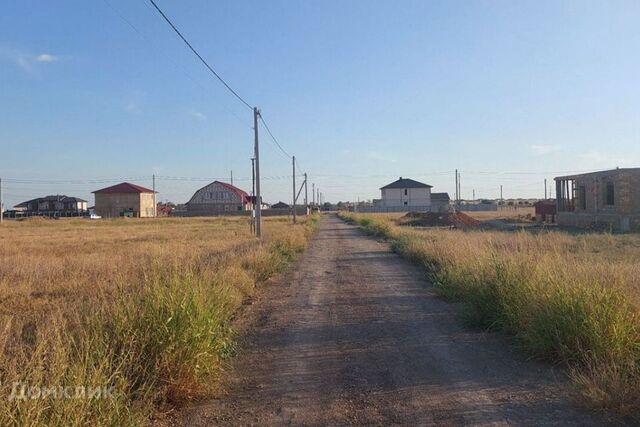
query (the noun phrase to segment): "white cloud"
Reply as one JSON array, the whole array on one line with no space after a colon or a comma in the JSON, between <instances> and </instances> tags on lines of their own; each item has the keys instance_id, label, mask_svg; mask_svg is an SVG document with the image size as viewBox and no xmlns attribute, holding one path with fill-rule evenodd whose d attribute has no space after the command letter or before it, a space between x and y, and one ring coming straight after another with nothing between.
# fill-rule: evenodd
<instances>
[{"instance_id":1,"label":"white cloud","mask_svg":"<svg viewBox=\"0 0 640 427\"><path fill-rule=\"evenodd\" d=\"M36 69L38 63L49 63L57 61L59 57L49 53L34 54L6 47L0 46L0 60L11 62L18 66L28 73L33 73Z\"/></svg>"},{"instance_id":2,"label":"white cloud","mask_svg":"<svg viewBox=\"0 0 640 427\"><path fill-rule=\"evenodd\" d=\"M533 145L529 145L529 149L532 154L538 156L544 156L556 153L562 151L562 147L558 145L531 144Z\"/></svg>"},{"instance_id":3,"label":"white cloud","mask_svg":"<svg viewBox=\"0 0 640 427\"><path fill-rule=\"evenodd\" d=\"M187 111L187 114L199 120L203 121L207 120L207 117L202 113L196 110L192 109Z\"/></svg>"},{"instance_id":4,"label":"white cloud","mask_svg":"<svg viewBox=\"0 0 640 427\"><path fill-rule=\"evenodd\" d=\"M59 59L55 56L47 53L45 53L38 55L35 59L35 61L40 62L53 62L58 60Z\"/></svg>"}]
</instances>

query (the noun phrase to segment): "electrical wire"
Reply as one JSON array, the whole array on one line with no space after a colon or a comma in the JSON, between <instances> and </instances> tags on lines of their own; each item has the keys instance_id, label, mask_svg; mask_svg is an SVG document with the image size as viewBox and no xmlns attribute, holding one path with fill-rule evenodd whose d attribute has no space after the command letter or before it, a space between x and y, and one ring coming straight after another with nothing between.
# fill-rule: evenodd
<instances>
[{"instance_id":1,"label":"electrical wire","mask_svg":"<svg viewBox=\"0 0 640 427\"><path fill-rule=\"evenodd\" d=\"M253 111L253 107L240 96L208 63L197 51L172 22L167 16L159 7L154 0L148 0L163 18L171 27L174 31L182 40L196 56L217 79L239 100L246 106Z\"/></svg>"},{"instance_id":2,"label":"electrical wire","mask_svg":"<svg viewBox=\"0 0 640 427\"><path fill-rule=\"evenodd\" d=\"M272 133L269 127L263 117L260 113L259 118L267 132L273 141L286 158L291 159L292 157L282 146Z\"/></svg>"}]
</instances>

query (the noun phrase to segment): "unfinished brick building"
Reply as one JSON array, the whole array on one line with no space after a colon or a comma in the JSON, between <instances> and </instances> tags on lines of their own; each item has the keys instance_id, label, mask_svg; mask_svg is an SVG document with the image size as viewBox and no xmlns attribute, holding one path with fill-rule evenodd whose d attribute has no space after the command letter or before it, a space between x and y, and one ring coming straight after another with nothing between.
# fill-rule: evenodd
<instances>
[{"instance_id":1,"label":"unfinished brick building","mask_svg":"<svg viewBox=\"0 0 640 427\"><path fill-rule=\"evenodd\" d=\"M556 186L557 222L560 225L580 227L609 227L615 231L640 231L640 168L620 168L612 170L560 177L555 178Z\"/></svg>"}]
</instances>

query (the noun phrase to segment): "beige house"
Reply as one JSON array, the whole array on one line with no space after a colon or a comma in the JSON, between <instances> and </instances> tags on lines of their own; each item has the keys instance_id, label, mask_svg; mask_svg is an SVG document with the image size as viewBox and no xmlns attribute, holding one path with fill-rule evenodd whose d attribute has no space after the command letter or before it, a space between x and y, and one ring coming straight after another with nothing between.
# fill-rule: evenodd
<instances>
[{"instance_id":1,"label":"beige house","mask_svg":"<svg viewBox=\"0 0 640 427\"><path fill-rule=\"evenodd\" d=\"M122 183L110 187L99 190L93 192L95 196L95 210L96 214L104 218L125 217L147 218L155 216L155 195L154 191L131 183Z\"/></svg>"},{"instance_id":2,"label":"beige house","mask_svg":"<svg viewBox=\"0 0 640 427\"><path fill-rule=\"evenodd\" d=\"M431 204L431 190L432 186L410 179L400 177L399 179L381 188L381 194L382 206L386 208L415 209L430 210Z\"/></svg>"},{"instance_id":3,"label":"beige house","mask_svg":"<svg viewBox=\"0 0 640 427\"><path fill-rule=\"evenodd\" d=\"M556 190L557 224L562 225L580 227L587 227L605 225L616 231L640 231L640 168L621 168L612 170L576 175L559 177L555 178Z\"/></svg>"}]
</instances>

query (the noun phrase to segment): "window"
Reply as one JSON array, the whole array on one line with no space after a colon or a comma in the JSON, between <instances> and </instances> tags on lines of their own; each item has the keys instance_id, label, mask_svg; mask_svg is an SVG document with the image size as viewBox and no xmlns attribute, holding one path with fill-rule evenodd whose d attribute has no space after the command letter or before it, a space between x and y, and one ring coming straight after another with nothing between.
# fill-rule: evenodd
<instances>
[{"instance_id":1,"label":"window","mask_svg":"<svg viewBox=\"0 0 640 427\"><path fill-rule=\"evenodd\" d=\"M408 194L408 190L406 189L404 189L404 195L407 196Z\"/></svg>"},{"instance_id":2,"label":"window","mask_svg":"<svg viewBox=\"0 0 640 427\"><path fill-rule=\"evenodd\" d=\"M578 195L578 199L579 205L581 210L586 210L586 187L583 185L579 187Z\"/></svg>"},{"instance_id":3,"label":"window","mask_svg":"<svg viewBox=\"0 0 640 427\"><path fill-rule=\"evenodd\" d=\"M611 206L615 205L615 197L614 184L612 183L607 183L606 188L606 205Z\"/></svg>"},{"instance_id":4,"label":"window","mask_svg":"<svg viewBox=\"0 0 640 427\"><path fill-rule=\"evenodd\" d=\"M406 200L404 203L405 206L409 204L408 203Z\"/></svg>"}]
</instances>

